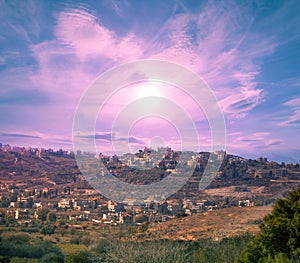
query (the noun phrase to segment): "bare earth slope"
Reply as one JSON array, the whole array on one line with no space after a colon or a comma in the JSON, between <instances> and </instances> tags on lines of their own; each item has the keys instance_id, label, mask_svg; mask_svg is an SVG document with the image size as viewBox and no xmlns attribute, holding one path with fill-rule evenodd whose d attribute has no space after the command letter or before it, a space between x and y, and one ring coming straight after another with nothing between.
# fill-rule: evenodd
<instances>
[{"instance_id":1,"label":"bare earth slope","mask_svg":"<svg viewBox=\"0 0 300 263\"><path fill-rule=\"evenodd\" d=\"M213 211L205 212L191 216L167 222L152 224L149 227L146 233L146 238L157 239L162 238L171 239L192 240L196 240L200 238L211 238L218 240L226 237L244 234L248 233L255 234L259 231L259 224L264 216L272 211L272 206L258 206L256 207L235 207Z\"/></svg>"}]
</instances>

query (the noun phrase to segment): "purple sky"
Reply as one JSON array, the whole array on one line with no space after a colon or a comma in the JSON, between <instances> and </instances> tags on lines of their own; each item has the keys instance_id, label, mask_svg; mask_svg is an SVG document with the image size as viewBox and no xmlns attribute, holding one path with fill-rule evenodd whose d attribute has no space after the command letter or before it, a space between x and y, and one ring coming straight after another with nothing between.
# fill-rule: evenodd
<instances>
[{"instance_id":1,"label":"purple sky","mask_svg":"<svg viewBox=\"0 0 300 263\"><path fill-rule=\"evenodd\" d=\"M81 97L95 79L111 68L125 63L143 59L158 59L177 63L198 74L214 92L224 115L227 129L227 152L253 158L266 156L273 160L291 162L300 162L300 142L299 138L300 124L300 28L300 1L265 1L259 0L242 3L233 1L80 1L0 1L0 114L0 142L13 145L61 148L72 149L72 126L75 111ZM142 83L126 87L109 99L99 116L96 126L96 137L99 151L111 152L111 139L121 142L128 141L133 149L161 142L176 148L181 142L172 121L154 117L136 120L127 138L120 132L113 132L111 125L124 106L136 99L152 96L162 96L176 103L190 115L197 126L201 149L206 150L211 142L209 126L201 109L185 94L170 85L159 83ZM187 127L183 119L178 121L181 127Z\"/></svg>"}]
</instances>

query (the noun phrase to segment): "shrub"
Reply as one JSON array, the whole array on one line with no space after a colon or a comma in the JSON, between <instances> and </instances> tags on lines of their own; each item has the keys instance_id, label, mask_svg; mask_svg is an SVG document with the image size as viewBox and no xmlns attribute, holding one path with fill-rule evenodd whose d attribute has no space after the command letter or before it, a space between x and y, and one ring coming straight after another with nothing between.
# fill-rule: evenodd
<instances>
[{"instance_id":1,"label":"shrub","mask_svg":"<svg viewBox=\"0 0 300 263\"><path fill-rule=\"evenodd\" d=\"M91 262L90 257L91 257L89 253L86 251L83 251L73 254L70 255L66 258L65 263L89 263Z\"/></svg>"},{"instance_id":2,"label":"shrub","mask_svg":"<svg viewBox=\"0 0 300 263\"><path fill-rule=\"evenodd\" d=\"M39 240L31 243L28 235L24 234L16 234L18 235L3 236L0 245L0 255L3 256L15 257L24 258L41 258L45 255L50 253L54 253L58 255L62 255L60 249L51 242L47 241L43 241Z\"/></svg>"},{"instance_id":3,"label":"shrub","mask_svg":"<svg viewBox=\"0 0 300 263\"><path fill-rule=\"evenodd\" d=\"M41 262L42 263L63 263L64 261L64 256L61 254L50 253L46 254L46 255L42 257Z\"/></svg>"},{"instance_id":4,"label":"shrub","mask_svg":"<svg viewBox=\"0 0 300 263\"><path fill-rule=\"evenodd\" d=\"M276 201L272 213L266 216L260 226L260 232L250 243L243 252L238 262L248 263L255 262L273 262L273 260L277 260L277 261L289 259L290 260L298 260L300 255L299 251L300 245L300 187L299 189L291 192L287 196L285 200L280 199Z\"/></svg>"}]
</instances>

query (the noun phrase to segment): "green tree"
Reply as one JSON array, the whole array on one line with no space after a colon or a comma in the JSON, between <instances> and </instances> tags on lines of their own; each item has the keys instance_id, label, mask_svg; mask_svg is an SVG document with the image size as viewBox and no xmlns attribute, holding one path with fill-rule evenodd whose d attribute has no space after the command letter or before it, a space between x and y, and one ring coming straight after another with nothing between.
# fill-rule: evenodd
<instances>
[{"instance_id":1,"label":"green tree","mask_svg":"<svg viewBox=\"0 0 300 263\"><path fill-rule=\"evenodd\" d=\"M41 230L41 233L45 235L51 235L55 233L55 226L51 224L48 223L44 225Z\"/></svg>"},{"instance_id":2,"label":"green tree","mask_svg":"<svg viewBox=\"0 0 300 263\"><path fill-rule=\"evenodd\" d=\"M90 254L86 251L83 251L73 254L70 255L66 258L65 263L87 263L91 262L90 259Z\"/></svg>"},{"instance_id":3,"label":"green tree","mask_svg":"<svg viewBox=\"0 0 300 263\"><path fill-rule=\"evenodd\" d=\"M9 206L10 202L10 201L7 197L3 196L2 197L0 203L0 207L3 208L7 208Z\"/></svg>"},{"instance_id":4,"label":"green tree","mask_svg":"<svg viewBox=\"0 0 300 263\"><path fill-rule=\"evenodd\" d=\"M39 219L43 221L46 221L48 213L49 213L49 210L47 209L40 209L37 211L38 217Z\"/></svg>"},{"instance_id":5,"label":"green tree","mask_svg":"<svg viewBox=\"0 0 300 263\"><path fill-rule=\"evenodd\" d=\"M27 208L32 208L34 203L34 202L33 198L29 198L27 205Z\"/></svg>"},{"instance_id":6,"label":"green tree","mask_svg":"<svg viewBox=\"0 0 300 263\"><path fill-rule=\"evenodd\" d=\"M6 226L8 226L13 225L16 221L14 216L12 215L7 215L6 213L5 218L5 222Z\"/></svg>"},{"instance_id":7,"label":"green tree","mask_svg":"<svg viewBox=\"0 0 300 263\"><path fill-rule=\"evenodd\" d=\"M15 193L14 191L10 198L10 202L16 202L17 201L18 195L19 193L15 191Z\"/></svg>"},{"instance_id":8,"label":"green tree","mask_svg":"<svg viewBox=\"0 0 300 263\"><path fill-rule=\"evenodd\" d=\"M278 260L285 257L292 260L297 260L294 262L299 262L300 257L300 188L297 190L293 191L288 194L285 200L278 199L275 204L272 213L266 216L260 226L260 232L250 243L243 252L240 259L238 262L250 263L251 262L273 262L275 258Z\"/></svg>"},{"instance_id":9,"label":"green tree","mask_svg":"<svg viewBox=\"0 0 300 263\"><path fill-rule=\"evenodd\" d=\"M52 223L56 222L56 220L57 218L55 213L51 212L49 212L47 216L47 221L52 222Z\"/></svg>"}]
</instances>

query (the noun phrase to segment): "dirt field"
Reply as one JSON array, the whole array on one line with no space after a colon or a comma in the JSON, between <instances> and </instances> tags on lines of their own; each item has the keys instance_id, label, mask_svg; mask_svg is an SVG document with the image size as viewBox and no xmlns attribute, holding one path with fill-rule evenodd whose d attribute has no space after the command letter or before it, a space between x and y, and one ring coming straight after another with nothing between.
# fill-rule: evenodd
<instances>
[{"instance_id":1,"label":"dirt field","mask_svg":"<svg viewBox=\"0 0 300 263\"><path fill-rule=\"evenodd\" d=\"M259 224L264 216L272 211L272 206L258 206L256 207L235 207L213 211L203 213L168 222L158 223L150 225L146 233L146 236L152 239L166 238L171 239L192 240L196 240L200 238L212 238L216 241L225 237L250 233L254 234L258 232L259 228Z\"/></svg>"}]
</instances>

